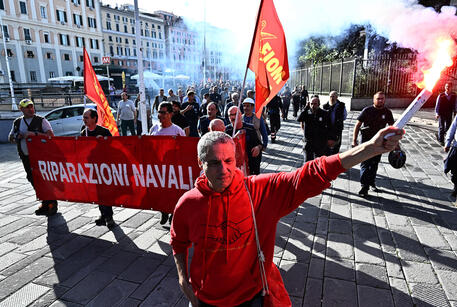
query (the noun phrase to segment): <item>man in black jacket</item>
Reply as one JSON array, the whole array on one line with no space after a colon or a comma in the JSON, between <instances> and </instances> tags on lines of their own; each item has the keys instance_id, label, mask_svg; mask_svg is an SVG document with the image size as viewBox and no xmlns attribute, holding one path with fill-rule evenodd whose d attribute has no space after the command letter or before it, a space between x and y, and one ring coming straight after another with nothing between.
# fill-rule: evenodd
<instances>
[{"instance_id":1,"label":"man in black jacket","mask_svg":"<svg viewBox=\"0 0 457 307\"><path fill-rule=\"evenodd\" d=\"M329 111L329 123L328 132L327 151L326 155L331 155L336 154L340 151L342 136L342 132L344 128L344 121L347 117L347 112L344 103L338 100L338 94L335 90L329 93L329 101L323 105L323 109Z\"/></svg>"},{"instance_id":2,"label":"man in black jacket","mask_svg":"<svg viewBox=\"0 0 457 307\"><path fill-rule=\"evenodd\" d=\"M437 98L435 110L436 115L436 119L439 121L439 125L437 138L441 145L444 145L444 137L452 122L452 118L456 111L456 94L453 92L451 92L452 84L448 82L445 85L445 92L441 93Z\"/></svg>"},{"instance_id":3,"label":"man in black jacket","mask_svg":"<svg viewBox=\"0 0 457 307\"><path fill-rule=\"evenodd\" d=\"M303 112L299 116L297 120L301 123L301 127L304 131L305 140L304 153L304 158L305 162L310 161L325 154L327 146L327 135L329 120L328 112L320 108L320 103L318 95L312 95L310 104L306 106Z\"/></svg>"}]
</instances>

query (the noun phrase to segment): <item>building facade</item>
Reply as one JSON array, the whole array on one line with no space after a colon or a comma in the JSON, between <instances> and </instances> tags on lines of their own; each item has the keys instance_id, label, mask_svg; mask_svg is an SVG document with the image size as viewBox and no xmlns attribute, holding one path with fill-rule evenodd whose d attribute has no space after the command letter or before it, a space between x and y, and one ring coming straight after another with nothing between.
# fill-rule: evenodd
<instances>
[{"instance_id":1,"label":"building facade","mask_svg":"<svg viewBox=\"0 0 457 307\"><path fill-rule=\"evenodd\" d=\"M131 5L124 5L120 7L111 7L108 5L101 5L101 15L103 38L103 43L106 56L111 56L110 71L114 72L110 75L115 79L118 88L119 86L119 78L123 70L127 77L137 73L137 44L135 32L135 24L134 7ZM164 23L161 17L151 13L140 12L139 18L140 20L141 42L144 70L150 70L157 73L163 72L166 59L165 50L165 46Z\"/></svg>"},{"instance_id":2,"label":"building facade","mask_svg":"<svg viewBox=\"0 0 457 307\"><path fill-rule=\"evenodd\" d=\"M23 83L46 83L51 78L63 76L81 75L83 70L83 49L85 45L94 65L100 64L103 51L101 24L99 16L100 6L97 0L0 0L0 10L3 26L2 34L5 38L6 44L6 51L1 43L0 71L0 82L8 83L8 75L6 69L5 53L8 55L11 77L14 82Z\"/></svg>"}]
</instances>

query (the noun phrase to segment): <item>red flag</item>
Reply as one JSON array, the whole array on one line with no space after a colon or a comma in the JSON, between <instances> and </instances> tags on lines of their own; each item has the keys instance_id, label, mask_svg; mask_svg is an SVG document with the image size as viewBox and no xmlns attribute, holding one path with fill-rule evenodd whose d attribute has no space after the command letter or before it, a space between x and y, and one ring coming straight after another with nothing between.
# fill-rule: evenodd
<instances>
[{"instance_id":1,"label":"red flag","mask_svg":"<svg viewBox=\"0 0 457 307\"><path fill-rule=\"evenodd\" d=\"M97 124L98 124L109 129L113 136L119 136L119 132L114 118L110 108L107 100L102 89L91 64L89 56L85 48L84 49L84 93L89 99L97 104L98 120Z\"/></svg>"},{"instance_id":2,"label":"red flag","mask_svg":"<svg viewBox=\"0 0 457 307\"><path fill-rule=\"evenodd\" d=\"M273 0L261 0L260 6L248 63L248 67L255 73L256 97L256 114L260 117L262 109L280 90L284 85L289 77L288 57L285 36L282 26L276 12Z\"/></svg>"}]
</instances>

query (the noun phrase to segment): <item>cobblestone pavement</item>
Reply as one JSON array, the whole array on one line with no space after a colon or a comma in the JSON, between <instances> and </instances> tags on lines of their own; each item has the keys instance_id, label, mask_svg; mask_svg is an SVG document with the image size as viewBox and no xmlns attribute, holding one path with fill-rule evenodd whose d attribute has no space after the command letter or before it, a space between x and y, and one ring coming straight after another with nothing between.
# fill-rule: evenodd
<instances>
[{"instance_id":1,"label":"cobblestone pavement","mask_svg":"<svg viewBox=\"0 0 457 307\"><path fill-rule=\"evenodd\" d=\"M442 171L443 152L434 138L435 127L433 123L416 119L406 130L406 135L402 143L408 157L406 167L398 170L392 168L384 155L380 165L377 182L382 191L378 193L371 192L367 201L356 195L360 187L358 166L343 174L321 195L308 200L296 210L281 220L277 228L275 259L280 269L294 306L457 306L457 209L449 196L452 184ZM169 242L169 231L159 225L159 214L155 212L116 208L114 217L118 226L113 231L93 225L99 211L95 205L60 202L59 213L51 218L38 217L33 214L37 204L13 145L1 144L0 161L0 306L188 306L180 291ZM291 120L283 123L277 144L270 144L262 164L263 172L289 171L303 164L301 132L298 124ZM342 149L347 150L357 112L349 112Z\"/></svg>"}]
</instances>

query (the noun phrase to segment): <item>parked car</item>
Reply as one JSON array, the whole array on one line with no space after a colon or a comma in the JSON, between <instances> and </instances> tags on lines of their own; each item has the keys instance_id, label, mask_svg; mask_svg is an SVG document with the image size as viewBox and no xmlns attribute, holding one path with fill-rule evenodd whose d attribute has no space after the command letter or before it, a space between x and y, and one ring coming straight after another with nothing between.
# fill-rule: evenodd
<instances>
[{"instance_id":1,"label":"parked car","mask_svg":"<svg viewBox=\"0 0 457 307\"><path fill-rule=\"evenodd\" d=\"M83 125L83 119L82 117L85 107L88 108L97 109L97 104L86 104L86 106L83 104L76 104L78 105L67 106L61 107L53 110L44 115L44 116L50 123L52 127L53 131L56 136L73 136L80 135ZM116 119L116 111L112 108L110 109Z\"/></svg>"}]
</instances>

